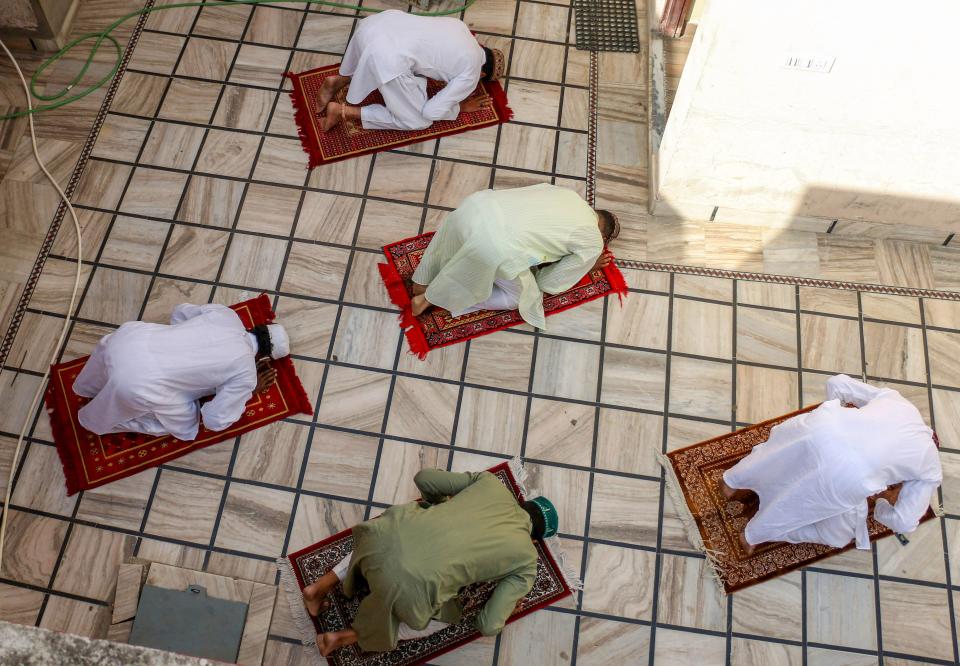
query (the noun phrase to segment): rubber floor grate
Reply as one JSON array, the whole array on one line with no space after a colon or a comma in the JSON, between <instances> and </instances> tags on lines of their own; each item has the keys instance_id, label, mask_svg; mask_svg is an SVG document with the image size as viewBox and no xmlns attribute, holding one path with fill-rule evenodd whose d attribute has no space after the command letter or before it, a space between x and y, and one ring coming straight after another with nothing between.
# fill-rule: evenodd
<instances>
[{"instance_id":1,"label":"rubber floor grate","mask_svg":"<svg viewBox=\"0 0 960 666\"><path fill-rule=\"evenodd\" d=\"M576 22L576 48L580 50L599 51L640 52L640 42L638 32L638 21L635 0L574 0L573 4Z\"/></svg>"}]
</instances>

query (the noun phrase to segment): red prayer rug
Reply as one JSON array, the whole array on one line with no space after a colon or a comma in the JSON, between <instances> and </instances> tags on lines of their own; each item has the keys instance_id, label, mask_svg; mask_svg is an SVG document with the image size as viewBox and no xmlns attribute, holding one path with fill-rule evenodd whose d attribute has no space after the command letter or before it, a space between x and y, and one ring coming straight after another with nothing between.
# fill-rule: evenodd
<instances>
[{"instance_id":1,"label":"red prayer rug","mask_svg":"<svg viewBox=\"0 0 960 666\"><path fill-rule=\"evenodd\" d=\"M853 542L843 548L832 548L821 544L774 542L757 545L749 556L744 551L738 537L758 508L757 502L747 503L726 499L719 490L722 474L751 452L753 447L767 441L772 428L785 420L814 409L818 404L778 417L690 446L670 452L661 457L661 463L667 472L667 484L690 541L707 555L707 562L727 594L779 576L855 547ZM873 519L874 496L869 499L868 525L871 542L891 535L891 530ZM920 523L932 520L936 514L929 508Z\"/></svg>"},{"instance_id":2,"label":"red prayer rug","mask_svg":"<svg viewBox=\"0 0 960 666\"><path fill-rule=\"evenodd\" d=\"M278 560L282 578L294 619L300 631L309 663L323 663L316 645L316 634L349 628L360 604L360 598L346 598L339 585L328 597L331 606L313 619L308 615L303 604L302 590L329 571L353 550L352 530L348 529ZM401 641L392 652L364 652L356 645L339 649L326 659L331 666L408 666L425 663L480 637L480 633L474 628L474 619L493 592L496 582L488 582L467 586L460 593L459 599L464 610L461 622L424 638ZM518 610L507 620L508 624L571 595L573 590L581 587L580 581L565 569L558 539L554 536L546 542L539 540L534 541L538 554L538 570L533 589L521 600ZM523 484L524 472L516 461L507 461L488 469L522 502L527 492Z\"/></svg>"},{"instance_id":3,"label":"red prayer rug","mask_svg":"<svg viewBox=\"0 0 960 666\"><path fill-rule=\"evenodd\" d=\"M320 120L324 111L319 106L319 92L324 80L339 72L339 63L300 73L287 72L286 76L291 79L293 87L291 94L296 123L303 148L309 157L308 168L424 141L430 139L508 122L513 114L502 86L496 81L480 81L471 98L486 94L492 99L494 107L468 113L463 111L454 121L437 121L424 130L367 130L348 122L342 122L326 133L320 131ZM428 80L427 95L431 98L445 86L444 82ZM375 89L360 105L383 104L383 97ZM345 99L347 87L337 95L337 102Z\"/></svg>"},{"instance_id":4,"label":"red prayer rug","mask_svg":"<svg viewBox=\"0 0 960 666\"><path fill-rule=\"evenodd\" d=\"M434 233L430 232L385 246L383 250L388 263L378 265L382 278L392 302L401 309L400 324L405 331L410 350L422 360L433 349L459 343L524 323L518 310L502 311L478 311L454 318L448 310L437 307L430 308L418 317L414 317L411 310L412 290L412 277ZM623 298L628 290L623 275L612 261L605 269L590 272L568 291L554 295L544 294L543 305L545 315L550 316L613 293Z\"/></svg>"},{"instance_id":5,"label":"red prayer rug","mask_svg":"<svg viewBox=\"0 0 960 666\"><path fill-rule=\"evenodd\" d=\"M229 439L297 413L313 414L313 407L296 374L290 357L271 361L277 372L276 383L266 391L252 396L242 417L230 427L220 432L209 431L201 425L197 438L192 441L177 440L171 436L160 437L134 433L120 433L98 436L86 430L78 423L77 412L89 400L75 394L72 389L74 381L89 357L85 356L68 362L52 365L45 398L55 443L65 474L68 495L126 477L213 444ZM248 328L258 324L271 323L275 318L269 299L264 293L258 297L231 306Z\"/></svg>"}]
</instances>

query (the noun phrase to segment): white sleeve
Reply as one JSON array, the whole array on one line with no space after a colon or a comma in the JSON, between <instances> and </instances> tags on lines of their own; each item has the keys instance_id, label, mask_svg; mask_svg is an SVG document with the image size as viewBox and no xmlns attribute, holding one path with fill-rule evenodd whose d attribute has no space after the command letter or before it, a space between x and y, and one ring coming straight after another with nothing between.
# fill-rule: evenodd
<instances>
[{"instance_id":1,"label":"white sleeve","mask_svg":"<svg viewBox=\"0 0 960 666\"><path fill-rule=\"evenodd\" d=\"M572 252L556 262L537 271L536 278L541 291L550 294L562 293L575 285L593 266L603 251L603 247L598 230L577 230L568 242Z\"/></svg>"},{"instance_id":2,"label":"white sleeve","mask_svg":"<svg viewBox=\"0 0 960 666\"><path fill-rule=\"evenodd\" d=\"M421 112L424 118L432 121L456 119L460 112L460 103L468 97L477 88L478 78L473 74L461 74L448 82L444 88L425 103Z\"/></svg>"},{"instance_id":3,"label":"white sleeve","mask_svg":"<svg viewBox=\"0 0 960 666\"><path fill-rule=\"evenodd\" d=\"M219 431L228 427L237 421L243 413L246 405L252 395L257 383L257 373L254 365L252 371L245 370L236 374L226 383L218 388L215 397L201 407L202 420L205 427L214 431Z\"/></svg>"},{"instance_id":4,"label":"white sleeve","mask_svg":"<svg viewBox=\"0 0 960 666\"><path fill-rule=\"evenodd\" d=\"M874 518L879 522L888 527L896 533L909 533L916 529L920 519L929 507L931 498L939 483L934 481L911 480L904 483L895 505L890 505L888 501L882 498L877 500L874 511Z\"/></svg>"},{"instance_id":5,"label":"white sleeve","mask_svg":"<svg viewBox=\"0 0 960 666\"><path fill-rule=\"evenodd\" d=\"M214 311L224 309L228 309L227 307L219 304L208 304L196 305L185 303L175 307L171 315L170 324L175 325L210 311Z\"/></svg>"},{"instance_id":6,"label":"white sleeve","mask_svg":"<svg viewBox=\"0 0 960 666\"><path fill-rule=\"evenodd\" d=\"M863 406L883 393L892 391L885 388L878 388L852 378L844 374L839 374L827 380L826 393L827 400L838 399L842 402L852 404L858 408Z\"/></svg>"}]
</instances>

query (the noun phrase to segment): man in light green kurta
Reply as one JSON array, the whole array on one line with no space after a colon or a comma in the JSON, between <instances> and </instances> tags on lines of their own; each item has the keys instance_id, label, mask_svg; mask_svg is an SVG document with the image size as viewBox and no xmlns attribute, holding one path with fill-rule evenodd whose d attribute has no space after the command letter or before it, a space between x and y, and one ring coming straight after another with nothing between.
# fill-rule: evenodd
<instances>
[{"instance_id":1,"label":"man in light green kurta","mask_svg":"<svg viewBox=\"0 0 960 666\"><path fill-rule=\"evenodd\" d=\"M366 591L350 629L318 635L317 642L322 656L356 642L365 651L389 651L396 647L398 640L424 637L462 619L458 595L463 587L477 582L498 581L493 594L476 617L476 628L485 636L499 633L519 602L532 588L537 572L537 552L530 537L552 536L558 527L555 508L543 497L520 504L499 479L489 472L459 473L424 469L414 479L423 500L388 508L381 516L353 527L354 553L304 590L304 603L312 616L327 607L326 596L341 580L347 597Z\"/></svg>"},{"instance_id":2,"label":"man in light green kurta","mask_svg":"<svg viewBox=\"0 0 960 666\"><path fill-rule=\"evenodd\" d=\"M443 307L456 316L478 309L518 309L525 322L541 329L546 328L542 294L556 294L570 289L590 271L606 266L612 258L603 248L620 231L615 216L607 211L595 211L573 190L546 184L507 190L484 190L468 196L458 208L450 213L433 238L412 278L414 285L413 314L418 315L432 305Z\"/></svg>"}]
</instances>

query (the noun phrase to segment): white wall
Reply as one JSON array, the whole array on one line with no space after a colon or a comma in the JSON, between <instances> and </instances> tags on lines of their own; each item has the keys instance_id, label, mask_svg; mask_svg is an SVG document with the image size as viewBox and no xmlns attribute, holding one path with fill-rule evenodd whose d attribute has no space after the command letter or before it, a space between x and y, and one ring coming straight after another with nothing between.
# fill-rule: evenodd
<instances>
[{"instance_id":1,"label":"white wall","mask_svg":"<svg viewBox=\"0 0 960 666\"><path fill-rule=\"evenodd\" d=\"M659 183L656 211L728 209L804 217L835 218L911 224L960 231L960 60L956 43L960 23L960 3L955 0L926 0L921 4L876 0L712 0L702 20L661 145ZM782 64L793 51L837 58L829 74L787 69Z\"/></svg>"}]
</instances>

